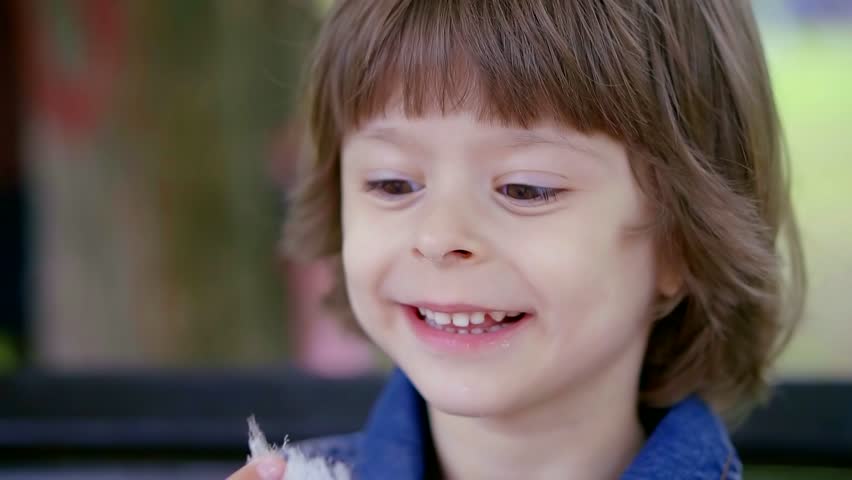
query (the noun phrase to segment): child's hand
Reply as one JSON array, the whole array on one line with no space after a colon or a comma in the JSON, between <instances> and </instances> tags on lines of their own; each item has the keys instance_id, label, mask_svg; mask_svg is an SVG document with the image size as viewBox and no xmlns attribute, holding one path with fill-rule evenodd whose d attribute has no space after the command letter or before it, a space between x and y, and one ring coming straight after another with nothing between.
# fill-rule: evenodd
<instances>
[{"instance_id":1,"label":"child's hand","mask_svg":"<svg viewBox=\"0 0 852 480\"><path fill-rule=\"evenodd\" d=\"M281 456L272 454L260 457L255 459L226 479L227 480L283 480L286 466L285 462Z\"/></svg>"}]
</instances>

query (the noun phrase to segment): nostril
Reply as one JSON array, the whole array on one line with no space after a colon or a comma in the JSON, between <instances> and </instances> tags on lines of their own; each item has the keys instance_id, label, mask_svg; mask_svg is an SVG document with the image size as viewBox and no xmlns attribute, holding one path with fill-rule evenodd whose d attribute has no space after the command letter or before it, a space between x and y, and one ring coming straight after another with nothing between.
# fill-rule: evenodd
<instances>
[{"instance_id":1,"label":"nostril","mask_svg":"<svg viewBox=\"0 0 852 480\"><path fill-rule=\"evenodd\" d=\"M434 255L430 255L431 252L424 251L418 248L415 248L411 250L416 257L425 259L437 264L440 263L449 261L466 260L472 258L474 254L470 250L462 249L444 250L443 253L435 253Z\"/></svg>"}]
</instances>

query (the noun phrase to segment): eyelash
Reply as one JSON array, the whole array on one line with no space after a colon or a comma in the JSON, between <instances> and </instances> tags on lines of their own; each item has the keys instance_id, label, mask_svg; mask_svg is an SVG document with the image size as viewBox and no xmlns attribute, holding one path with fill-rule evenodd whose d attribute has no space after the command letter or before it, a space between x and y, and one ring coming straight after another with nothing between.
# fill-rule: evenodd
<instances>
[{"instance_id":1,"label":"eyelash","mask_svg":"<svg viewBox=\"0 0 852 480\"><path fill-rule=\"evenodd\" d=\"M390 179L386 180L365 181L364 192L376 192L376 194L384 198L391 199L419 191L424 187L412 181L400 179ZM387 189L394 186L398 188L406 184L410 189L410 191L404 192L396 192L388 191Z\"/></svg>"},{"instance_id":2,"label":"eyelash","mask_svg":"<svg viewBox=\"0 0 852 480\"><path fill-rule=\"evenodd\" d=\"M556 200L559 195L565 192L565 189L538 186L522 184L506 184L497 189L498 192L514 203L521 203L527 205L537 205L546 204ZM508 192L513 189L520 189L533 192L535 196L531 198L520 199L511 197Z\"/></svg>"},{"instance_id":3,"label":"eyelash","mask_svg":"<svg viewBox=\"0 0 852 480\"><path fill-rule=\"evenodd\" d=\"M497 188L496 191L507 198L510 202L524 204L525 206L546 204L556 200L558 196L566 191L565 189L538 186L522 184L506 184ZM376 192L377 195L387 199L395 199L421 190L423 186L411 181L399 179L391 179L387 180L378 180L365 182L364 192ZM511 198L510 193L511 189L525 191L534 193L534 197L530 198ZM400 191L400 188L408 187L408 191ZM394 191L387 191L390 187Z\"/></svg>"}]
</instances>

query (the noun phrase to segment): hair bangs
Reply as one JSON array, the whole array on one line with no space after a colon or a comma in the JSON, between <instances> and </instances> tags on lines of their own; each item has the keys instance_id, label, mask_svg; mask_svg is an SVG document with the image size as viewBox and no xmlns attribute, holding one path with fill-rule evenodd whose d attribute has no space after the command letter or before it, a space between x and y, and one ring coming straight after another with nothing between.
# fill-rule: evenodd
<instances>
[{"instance_id":1,"label":"hair bangs","mask_svg":"<svg viewBox=\"0 0 852 480\"><path fill-rule=\"evenodd\" d=\"M324 76L325 84L319 86L339 132L345 132L391 108L400 108L411 117L434 111L444 114L461 110L471 111L484 121L527 127L545 118L585 131L599 130L620 139L634 140L648 110L640 103L650 83L637 63L643 56L628 12L594 1L568 2L558 9L544 1L473 1L437 0L427 2L396 2L395 8L385 8L386 2L371 2L360 9L351 2L337 13L356 16L341 23L360 26L355 32L346 32L347 42L330 42L345 47L337 52L322 52L334 73ZM576 13L565 12L567 4Z\"/></svg>"}]
</instances>

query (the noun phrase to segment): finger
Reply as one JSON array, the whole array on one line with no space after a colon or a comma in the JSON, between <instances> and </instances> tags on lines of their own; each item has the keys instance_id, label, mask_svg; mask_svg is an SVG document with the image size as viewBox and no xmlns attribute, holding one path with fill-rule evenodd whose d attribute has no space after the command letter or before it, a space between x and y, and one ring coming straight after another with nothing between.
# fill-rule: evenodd
<instances>
[{"instance_id":1,"label":"finger","mask_svg":"<svg viewBox=\"0 0 852 480\"><path fill-rule=\"evenodd\" d=\"M286 466L284 461L279 455L270 455L255 459L245 466L227 478L226 480L282 480Z\"/></svg>"}]
</instances>

